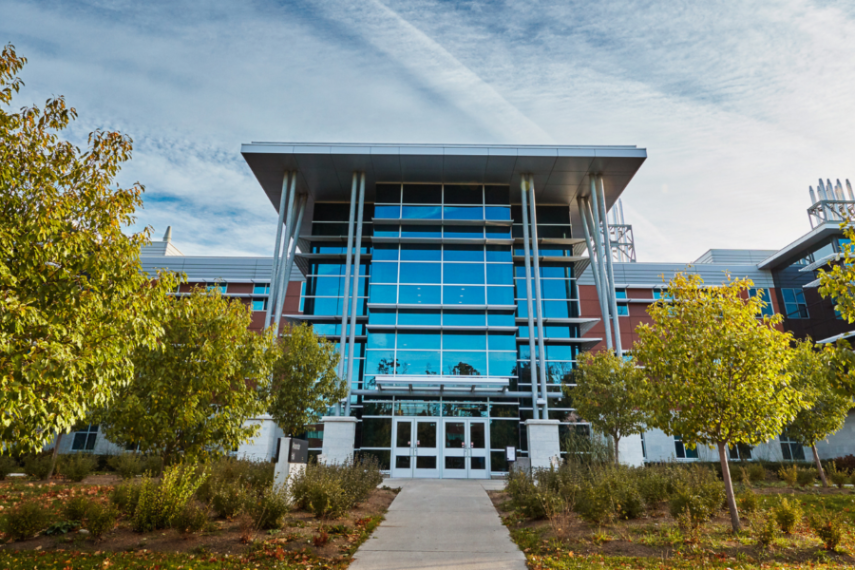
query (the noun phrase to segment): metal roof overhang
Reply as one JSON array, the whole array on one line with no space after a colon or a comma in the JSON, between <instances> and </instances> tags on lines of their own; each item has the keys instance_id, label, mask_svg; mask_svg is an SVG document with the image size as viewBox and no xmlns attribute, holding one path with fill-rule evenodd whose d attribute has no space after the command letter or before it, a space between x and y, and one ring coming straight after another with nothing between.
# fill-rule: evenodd
<instances>
[{"instance_id":1,"label":"metal roof overhang","mask_svg":"<svg viewBox=\"0 0 855 570\"><path fill-rule=\"evenodd\" d=\"M571 224L581 224L575 198L590 194L590 175L603 175L607 209L614 204L647 157L646 149L628 146L454 145L291 143L255 142L242 145L241 152L277 212L284 173L295 169L298 173L297 189L310 195L310 203L317 201L349 201L353 171L365 172L366 178L366 202L373 202L376 183L386 182L425 182L507 184L511 187L511 203L520 203L520 181L522 175L533 175L538 204L567 204L571 210ZM305 227L310 225L311 217L307 211Z\"/></svg>"},{"instance_id":2,"label":"metal roof overhang","mask_svg":"<svg viewBox=\"0 0 855 570\"><path fill-rule=\"evenodd\" d=\"M765 260L757 264L757 267L762 270L773 270L786 263L791 263L795 257L803 257L811 247L828 237L833 235L842 234L840 227L840 222L826 222L818 226L774 254Z\"/></svg>"}]
</instances>

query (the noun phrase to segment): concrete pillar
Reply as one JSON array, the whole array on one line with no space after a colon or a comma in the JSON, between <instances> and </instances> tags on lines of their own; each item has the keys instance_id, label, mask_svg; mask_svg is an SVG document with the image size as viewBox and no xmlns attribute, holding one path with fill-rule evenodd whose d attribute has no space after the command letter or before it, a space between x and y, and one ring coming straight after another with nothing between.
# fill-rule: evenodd
<instances>
[{"instance_id":1,"label":"concrete pillar","mask_svg":"<svg viewBox=\"0 0 855 570\"><path fill-rule=\"evenodd\" d=\"M560 463L559 420L539 419L541 420L529 420L525 422L527 430L528 450L531 468L549 468L556 459Z\"/></svg>"},{"instance_id":2,"label":"concrete pillar","mask_svg":"<svg viewBox=\"0 0 855 570\"><path fill-rule=\"evenodd\" d=\"M341 464L353 458L357 418L346 416L324 416L322 420L324 431L321 457L319 461L326 464Z\"/></svg>"},{"instance_id":3,"label":"concrete pillar","mask_svg":"<svg viewBox=\"0 0 855 570\"><path fill-rule=\"evenodd\" d=\"M618 459L621 464L636 467L644 466L644 458L642 445L641 434L634 434L622 438L619 443Z\"/></svg>"}]
</instances>

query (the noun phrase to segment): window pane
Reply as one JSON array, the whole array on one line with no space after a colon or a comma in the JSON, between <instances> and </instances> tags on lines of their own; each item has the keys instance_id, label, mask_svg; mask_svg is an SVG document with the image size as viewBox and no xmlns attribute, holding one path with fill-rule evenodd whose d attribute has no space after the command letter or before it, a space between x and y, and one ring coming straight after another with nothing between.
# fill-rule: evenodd
<instances>
[{"instance_id":1,"label":"window pane","mask_svg":"<svg viewBox=\"0 0 855 570\"><path fill-rule=\"evenodd\" d=\"M578 353L578 348L573 345L546 345L546 356L548 360L575 360L575 358Z\"/></svg>"},{"instance_id":2,"label":"window pane","mask_svg":"<svg viewBox=\"0 0 855 570\"><path fill-rule=\"evenodd\" d=\"M383 202L400 203L401 199L401 184L376 184L375 202Z\"/></svg>"},{"instance_id":3,"label":"window pane","mask_svg":"<svg viewBox=\"0 0 855 570\"><path fill-rule=\"evenodd\" d=\"M473 263L456 263L445 265L445 270L444 283L475 284L484 284L485 280L485 265Z\"/></svg>"},{"instance_id":4,"label":"window pane","mask_svg":"<svg viewBox=\"0 0 855 570\"><path fill-rule=\"evenodd\" d=\"M487 274L487 283L495 285L513 285L513 266L510 264L486 264Z\"/></svg>"},{"instance_id":5,"label":"window pane","mask_svg":"<svg viewBox=\"0 0 855 570\"><path fill-rule=\"evenodd\" d=\"M486 226L486 232L487 238L500 239L509 239L511 236L511 228L507 226Z\"/></svg>"},{"instance_id":6,"label":"window pane","mask_svg":"<svg viewBox=\"0 0 855 570\"><path fill-rule=\"evenodd\" d=\"M425 448L437 448L437 432L438 422L433 422L417 421L417 446Z\"/></svg>"},{"instance_id":7,"label":"window pane","mask_svg":"<svg viewBox=\"0 0 855 570\"><path fill-rule=\"evenodd\" d=\"M488 324L490 326L515 326L515 317L513 313L503 313L489 312L487 316Z\"/></svg>"},{"instance_id":8,"label":"window pane","mask_svg":"<svg viewBox=\"0 0 855 570\"><path fill-rule=\"evenodd\" d=\"M516 353L512 352L488 352L489 368L489 374L492 376L512 376L516 375L516 369L517 365L516 358Z\"/></svg>"},{"instance_id":9,"label":"window pane","mask_svg":"<svg viewBox=\"0 0 855 570\"><path fill-rule=\"evenodd\" d=\"M369 375L379 374L384 375L394 374L396 366L394 351L388 350L367 350L365 361L365 373Z\"/></svg>"},{"instance_id":10,"label":"window pane","mask_svg":"<svg viewBox=\"0 0 855 570\"><path fill-rule=\"evenodd\" d=\"M441 257L440 245L418 244L401 244L401 260L410 261L439 261Z\"/></svg>"},{"instance_id":11,"label":"window pane","mask_svg":"<svg viewBox=\"0 0 855 570\"><path fill-rule=\"evenodd\" d=\"M792 289L782 289L783 296L786 303L795 303L795 299L794 290Z\"/></svg>"},{"instance_id":12,"label":"window pane","mask_svg":"<svg viewBox=\"0 0 855 570\"><path fill-rule=\"evenodd\" d=\"M446 375L463 376L474 376L485 375L487 370L486 361L486 353L448 352L443 352L443 370Z\"/></svg>"},{"instance_id":13,"label":"window pane","mask_svg":"<svg viewBox=\"0 0 855 570\"><path fill-rule=\"evenodd\" d=\"M396 294L397 286L393 285L372 285L370 289L370 294L369 299L371 303L393 304L396 303Z\"/></svg>"},{"instance_id":14,"label":"window pane","mask_svg":"<svg viewBox=\"0 0 855 570\"><path fill-rule=\"evenodd\" d=\"M409 206L405 205L403 208L403 219L441 219L441 206Z\"/></svg>"},{"instance_id":15,"label":"window pane","mask_svg":"<svg viewBox=\"0 0 855 570\"><path fill-rule=\"evenodd\" d=\"M403 331L399 331L397 349L434 349L438 350L440 347L440 335L439 331L431 333L427 333Z\"/></svg>"},{"instance_id":16,"label":"window pane","mask_svg":"<svg viewBox=\"0 0 855 570\"><path fill-rule=\"evenodd\" d=\"M398 375L436 375L440 373L440 353L436 351L403 351L399 350L397 353L398 357Z\"/></svg>"},{"instance_id":17,"label":"window pane","mask_svg":"<svg viewBox=\"0 0 855 570\"><path fill-rule=\"evenodd\" d=\"M444 246L443 259L446 261L471 261L484 262L484 251L483 246L458 245L452 244Z\"/></svg>"},{"instance_id":18,"label":"window pane","mask_svg":"<svg viewBox=\"0 0 855 570\"><path fill-rule=\"evenodd\" d=\"M395 337L395 332L372 332L368 335L367 348L379 348L394 349Z\"/></svg>"},{"instance_id":19,"label":"window pane","mask_svg":"<svg viewBox=\"0 0 855 570\"><path fill-rule=\"evenodd\" d=\"M477 204L479 205L483 203L482 188L480 185L450 185L446 184L444 188L444 194L445 204Z\"/></svg>"},{"instance_id":20,"label":"window pane","mask_svg":"<svg viewBox=\"0 0 855 570\"><path fill-rule=\"evenodd\" d=\"M267 300L265 299L253 299L252 302L252 311L262 311L266 310Z\"/></svg>"},{"instance_id":21,"label":"window pane","mask_svg":"<svg viewBox=\"0 0 855 570\"><path fill-rule=\"evenodd\" d=\"M544 299L567 299L571 298L571 280L557 280L545 279L541 281L541 290Z\"/></svg>"},{"instance_id":22,"label":"window pane","mask_svg":"<svg viewBox=\"0 0 855 570\"><path fill-rule=\"evenodd\" d=\"M573 277L571 267L557 267L541 266L541 277L548 278L561 278L565 279Z\"/></svg>"},{"instance_id":23,"label":"window pane","mask_svg":"<svg viewBox=\"0 0 855 570\"><path fill-rule=\"evenodd\" d=\"M440 204L442 196L441 186L437 184L404 184L403 189L403 202L413 204Z\"/></svg>"},{"instance_id":24,"label":"window pane","mask_svg":"<svg viewBox=\"0 0 855 570\"><path fill-rule=\"evenodd\" d=\"M475 226L445 226L444 231L444 237L449 238L483 238L483 228Z\"/></svg>"},{"instance_id":25,"label":"window pane","mask_svg":"<svg viewBox=\"0 0 855 570\"><path fill-rule=\"evenodd\" d=\"M515 351L516 349L515 333L489 333L489 350L493 351L498 350L502 350Z\"/></svg>"},{"instance_id":26,"label":"window pane","mask_svg":"<svg viewBox=\"0 0 855 570\"><path fill-rule=\"evenodd\" d=\"M395 325L396 315L395 310L386 310L374 309L369 311L369 321L371 324L384 325Z\"/></svg>"},{"instance_id":27,"label":"window pane","mask_svg":"<svg viewBox=\"0 0 855 570\"><path fill-rule=\"evenodd\" d=\"M372 256L374 261L387 260L398 261L398 244L375 244Z\"/></svg>"},{"instance_id":28,"label":"window pane","mask_svg":"<svg viewBox=\"0 0 855 570\"><path fill-rule=\"evenodd\" d=\"M370 278L372 283L398 283L398 264L390 262L378 262L376 263L372 263L371 274Z\"/></svg>"},{"instance_id":29,"label":"window pane","mask_svg":"<svg viewBox=\"0 0 855 570\"><path fill-rule=\"evenodd\" d=\"M380 225L374 225L374 237L398 237L399 233L400 226Z\"/></svg>"},{"instance_id":30,"label":"window pane","mask_svg":"<svg viewBox=\"0 0 855 570\"><path fill-rule=\"evenodd\" d=\"M512 262L512 254L509 246L495 245L486 245L486 255L487 261Z\"/></svg>"},{"instance_id":31,"label":"window pane","mask_svg":"<svg viewBox=\"0 0 855 570\"><path fill-rule=\"evenodd\" d=\"M469 333L448 332L444 332L442 336L442 346L443 350L474 350L483 351L487 349L486 334L482 332L478 333L473 332Z\"/></svg>"},{"instance_id":32,"label":"window pane","mask_svg":"<svg viewBox=\"0 0 855 570\"><path fill-rule=\"evenodd\" d=\"M442 318L444 326L485 326L485 315L483 311L444 311Z\"/></svg>"},{"instance_id":33,"label":"window pane","mask_svg":"<svg viewBox=\"0 0 855 570\"><path fill-rule=\"evenodd\" d=\"M514 289L511 287L488 287L488 304L495 305L514 305Z\"/></svg>"},{"instance_id":34,"label":"window pane","mask_svg":"<svg viewBox=\"0 0 855 570\"><path fill-rule=\"evenodd\" d=\"M803 291L799 289L795 289L794 292L796 300L799 304L804 304L806 303Z\"/></svg>"},{"instance_id":35,"label":"window pane","mask_svg":"<svg viewBox=\"0 0 855 570\"><path fill-rule=\"evenodd\" d=\"M379 206L378 204L375 208L374 218L396 218L396 219L400 217L400 206Z\"/></svg>"},{"instance_id":36,"label":"window pane","mask_svg":"<svg viewBox=\"0 0 855 570\"><path fill-rule=\"evenodd\" d=\"M543 301L543 306L544 316L548 318L570 318L575 317L575 312L571 302L553 301Z\"/></svg>"},{"instance_id":37,"label":"window pane","mask_svg":"<svg viewBox=\"0 0 855 570\"><path fill-rule=\"evenodd\" d=\"M253 294L259 295L262 294L269 294L270 290L269 284L254 284L253 290Z\"/></svg>"},{"instance_id":38,"label":"window pane","mask_svg":"<svg viewBox=\"0 0 855 570\"><path fill-rule=\"evenodd\" d=\"M439 310L429 311L415 311L401 310L398 315L398 325L425 326L436 326L440 325L440 314Z\"/></svg>"},{"instance_id":39,"label":"window pane","mask_svg":"<svg viewBox=\"0 0 855 570\"><path fill-rule=\"evenodd\" d=\"M440 286L414 285L402 285L400 288L400 304L440 304Z\"/></svg>"},{"instance_id":40,"label":"window pane","mask_svg":"<svg viewBox=\"0 0 855 570\"><path fill-rule=\"evenodd\" d=\"M510 220L511 218L510 207L486 206L485 209L485 219L492 220Z\"/></svg>"},{"instance_id":41,"label":"window pane","mask_svg":"<svg viewBox=\"0 0 855 570\"><path fill-rule=\"evenodd\" d=\"M480 305L485 304L485 292L483 286L443 286L443 304Z\"/></svg>"},{"instance_id":42,"label":"window pane","mask_svg":"<svg viewBox=\"0 0 855 570\"><path fill-rule=\"evenodd\" d=\"M439 284L441 277L441 263L401 263L400 274L400 283L434 283Z\"/></svg>"},{"instance_id":43,"label":"window pane","mask_svg":"<svg viewBox=\"0 0 855 570\"><path fill-rule=\"evenodd\" d=\"M489 186L485 186L485 200L487 204L494 204L505 205L509 204L509 186Z\"/></svg>"},{"instance_id":44,"label":"window pane","mask_svg":"<svg viewBox=\"0 0 855 570\"><path fill-rule=\"evenodd\" d=\"M451 206L445 206L443 215L445 220L478 220L483 219L483 207L477 207Z\"/></svg>"},{"instance_id":45,"label":"window pane","mask_svg":"<svg viewBox=\"0 0 855 570\"><path fill-rule=\"evenodd\" d=\"M465 423L461 422L445 422L444 427L445 431L444 442L444 448L455 448L459 449L465 446ZM446 460L446 467L449 467L448 460L453 458L447 457ZM461 460L461 466L456 468L463 468ZM459 459L463 459L461 456Z\"/></svg>"},{"instance_id":46,"label":"window pane","mask_svg":"<svg viewBox=\"0 0 855 570\"><path fill-rule=\"evenodd\" d=\"M392 418L368 418L362 420L362 447L387 447L391 444Z\"/></svg>"},{"instance_id":47,"label":"window pane","mask_svg":"<svg viewBox=\"0 0 855 570\"><path fill-rule=\"evenodd\" d=\"M343 298L329 298L319 297L315 298L309 297L306 300L305 310L306 314L317 315L338 315L342 314L343 302Z\"/></svg>"},{"instance_id":48,"label":"window pane","mask_svg":"<svg viewBox=\"0 0 855 570\"><path fill-rule=\"evenodd\" d=\"M402 226L402 237L416 237L437 238L441 237L441 226Z\"/></svg>"}]
</instances>

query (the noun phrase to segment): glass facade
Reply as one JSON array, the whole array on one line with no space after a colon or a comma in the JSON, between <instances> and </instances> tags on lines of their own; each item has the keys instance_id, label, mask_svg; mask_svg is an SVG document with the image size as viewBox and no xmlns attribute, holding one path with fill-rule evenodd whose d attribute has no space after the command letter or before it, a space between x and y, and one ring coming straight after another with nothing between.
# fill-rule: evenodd
<instances>
[{"instance_id":1,"label":"glass facade","mask_svg":"<svg viewBox=\"0 0 855 570\"><path fill-rule=\"evenodd\" d=\"M518 395L531 392L529 337L522 241L513 239L522 236L522 211L510 202L508 186L377 183L374 203L365 203L362 251L357 291L357 335L352 389L362 393L351 395L352 414L361 420L357 429L357 449L377 457L388 470L393 451L393 417L486 418L491 472L506 472L505 447L514 446L526 455L525 427L520 422L532 417L532 400ZM537 206L544 318L550 319L544 330L549 392L560 397L550 399L549 418L565 421L564 433L576 422L570 399L562 394L562 385L570 383L579 348L579 300L573 264L570 244L571 232L568 206ZM310 252L333 256L309 261L303 312L311 316L315 331L338 343L344 306L345 237L350 204L315 203ZM512 397L498 395L464 397L442 393L386 396L377 387L377 377L400 377L404 382L407 376L431 377L486 377L507 379Z\"/></svg>"}]
</instances>

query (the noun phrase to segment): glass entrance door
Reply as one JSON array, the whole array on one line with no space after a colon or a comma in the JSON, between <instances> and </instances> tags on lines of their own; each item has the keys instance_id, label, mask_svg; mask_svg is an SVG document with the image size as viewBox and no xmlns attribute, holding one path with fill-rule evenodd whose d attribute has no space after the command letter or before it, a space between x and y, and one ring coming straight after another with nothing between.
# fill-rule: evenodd
<instances>
[{"instance_id":1,"label":"glass entrance door","mask_svg":"<svg viewBox=\"0 0 855 570\"><path fill-rule=\"evenodd\" d=\"M393 448L392 477L438 478L440 474L439 464L440 452L438 444L439 419L394 418L393 433Z\"/></svg>"},{"instance_id":2,"label":"glass entrance door","mask_svg":"<svg viewBox=\"0 0 855 570\"><path fill-rule=\"evenodd\" d=\"M478 419L451 418L443 420L443 465L442 478L466 478L481 479L488 478L489 470L488 462L489 456L486 444L487 440L487 421Z\"/></svg>"}]
</instances>

